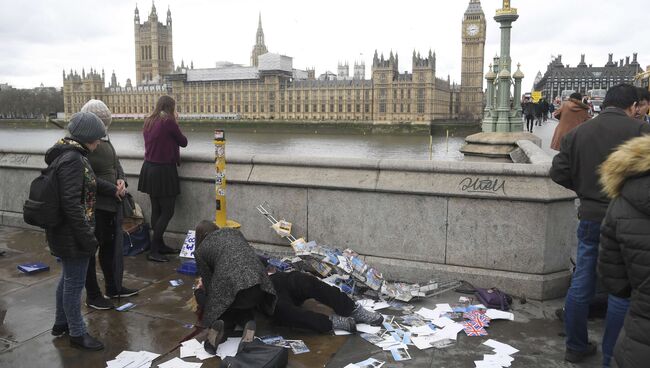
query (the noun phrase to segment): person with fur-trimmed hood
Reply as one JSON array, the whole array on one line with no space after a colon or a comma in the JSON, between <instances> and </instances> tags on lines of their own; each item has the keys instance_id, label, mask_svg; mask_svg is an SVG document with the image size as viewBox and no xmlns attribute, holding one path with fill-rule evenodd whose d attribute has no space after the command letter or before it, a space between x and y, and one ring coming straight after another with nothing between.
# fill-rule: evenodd
<instances>
[{"instance_id":1,"label":"person with fur-trimmed hood","mask_svg":"<svg viewBox=\"0 0 650 368\"><path fill-rule=\"evenodd\" d=\"M630 140L624 144L605 161L600 170L603 189L612 200L602 225L598 267L598 273L605 288L612 294L621 298L630 298L630 303L623 327L615 348L614 357L619 367L647 367L650 360L650 134Z\"/></svg>"}]
</instances>

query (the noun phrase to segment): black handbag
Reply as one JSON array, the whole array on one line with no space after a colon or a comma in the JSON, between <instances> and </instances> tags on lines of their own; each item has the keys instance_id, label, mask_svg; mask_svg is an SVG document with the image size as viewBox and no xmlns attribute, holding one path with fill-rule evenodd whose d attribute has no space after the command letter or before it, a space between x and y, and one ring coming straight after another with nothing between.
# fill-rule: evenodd
<instances>
[{"instance_id":1,"label":"black handbag","mask_svg":"<svg viewBox=\"0 0 650 368\"><path fill-rule=\"evenodd\" d=\"M253 341L248 343L244 343L242 350L233 357L228 357L223 360L223 367L230 368L283 368L287 366L288 362L288 349L283 347L268 345L258 340Z\"/></svg>"}]
</instances>

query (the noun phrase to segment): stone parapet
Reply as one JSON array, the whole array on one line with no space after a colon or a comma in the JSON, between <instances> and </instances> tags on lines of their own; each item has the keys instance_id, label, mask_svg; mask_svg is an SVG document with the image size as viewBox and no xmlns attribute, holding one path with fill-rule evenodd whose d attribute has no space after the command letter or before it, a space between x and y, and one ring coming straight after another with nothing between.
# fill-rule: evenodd
<instances>
[{"instance_id":1,"label":"stone parapet","mask_svg":"<svg viewBox=\"0 0 650 368\"><path fill-rule=\"evenodd\" d=\"M276 236L265 219L254 208L266 201L278 217L293 222L293 233L329 246L354 249L381 268L389 278L410 281L426 281L435 274L472 281L476 286L497 286L515 294L537 299L546 299L563 295L568 284L569 252L575 245L575 227L574 193L554 184L548 176L550 161L538 147L526 140L516 143L527 163L509 163L446 161L422 161L288 157L256 155L229 156L227 167L227 199L228 217L241 223L243 232L249 240L269 249L288 250L286 241ZM177 201L175 215L167 231L181 235L200 220L214 218L214 158L208 155L183 155L179 173L181 180L181 194ZM0 193L0 209L2 224L20 227L22 207L30 182L44 166L43 151L34 150L22 152L0 152L0 175L2 182ZM141 153L120 152L130 190L147 215L150 207L148 197L136 190L142 159Z\"/></svg>"}]
</instances>

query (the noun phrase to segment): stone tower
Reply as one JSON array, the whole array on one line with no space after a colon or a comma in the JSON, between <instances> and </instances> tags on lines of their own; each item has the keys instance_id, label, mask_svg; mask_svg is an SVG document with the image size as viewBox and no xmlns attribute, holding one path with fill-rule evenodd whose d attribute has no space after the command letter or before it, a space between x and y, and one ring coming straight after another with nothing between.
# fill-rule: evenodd
<instances>
[{"instance_id":1,"label":"stone tower","mask_svg":"<svg viewBox=\"0 0 650 368\"><path fill-rule=\"evenodd\" d=\"M168 7L166 24L159 23L155 5L152 2L152 8L147 20L142 25L140 22L139 11L136 5L134 20L135 51L136 65L136 84L153 84L162 83L162 76L173 72L174 65L173 60L172 31L172 25L171 12Z\"/></svg>"},{"instance_id":2,"label":"stone tower","mask_svg":"<svg viewBox=\"0 0 650 368\"><path fill-rule=\"evenodd\" d=\"M264 35L262 27L261 16L261 12L259 15L257 34L256 32L256 42L251 53L251 66L258 67L258 58L259 56L267 53L268 51L264 41Z\"/></svg>"},{"instance_id":3,"label":"stone tower","mask_svg":"<svg viewBox=\"0 0 650 368\"><path fill-rule=\"evenodd\" d=\"M482 116L483 106L483 79L484 57L484 48L486 36L486 20L479 0L471 0L464 15L462 23L462 56L461 75L460 98L460 110L459 114L461 119L480 120Z\"/></svg>"},{"instance_id":4,"label":"stone tower","mask_svg":"<svg viewBox=\"0 0 650 368\"><path fill-rule=\"evenodd\" d=\"M340 80L345 80L349 79L349 65L347 61L343 63L339 62L338 64L337 73L337 78Z\"/></svg>"}]
</instances>

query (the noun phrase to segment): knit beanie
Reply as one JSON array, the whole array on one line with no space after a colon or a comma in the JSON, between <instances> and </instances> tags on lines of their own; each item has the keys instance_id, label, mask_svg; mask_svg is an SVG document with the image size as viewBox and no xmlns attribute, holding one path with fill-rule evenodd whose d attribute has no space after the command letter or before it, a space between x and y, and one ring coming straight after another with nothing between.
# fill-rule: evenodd
<instances>
[{"instance_id":1,"label":"knit beanie","mask_svg":"<svg viewBox=\"0 0 650 368\"><path fill-rule=\"evenodd\" d=\"M73 114L67 127L70 137L82 143L91 143L105 136L106 136L106 129L102 120L94 114L89 112L80 112Z\"/></svg>"},{"instance_id":2,"label":"knit beanie","mask_svg":"<svg viewBox=\"0 0 650 368\"><path fill-rule=\"evenodd\" d=\"M102 100L91 99L81 108L80 112L90 112L94 114L101 119L107 129L108 129L111 123L112 119L112 114L110 110Z\"/></svg>"}]
</instances>

